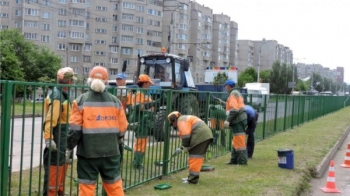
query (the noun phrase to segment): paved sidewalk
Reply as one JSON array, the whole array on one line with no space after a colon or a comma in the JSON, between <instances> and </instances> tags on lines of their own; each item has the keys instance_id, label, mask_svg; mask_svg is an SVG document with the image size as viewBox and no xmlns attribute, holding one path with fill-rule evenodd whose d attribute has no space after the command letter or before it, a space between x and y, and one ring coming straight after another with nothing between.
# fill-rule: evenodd
<instances>
[{"instance_id":1,"label":"paved sidewalk","mask_svg":"<svg viewBox=\"0 0 350 196\"><path fill-rule=\"evenodd\" d=\"M344 163L344 159L345 157L348 144L350 144L350 135L348 130L342 139L339 142L340 143L338 147L337 148L337 144L334 148L334 152L331 151L325 158L323 162L324 162L323 165L328 166L324 172L320 176L320 178L316 179L312 179L310 183L312 187L312 191L311 195L314 196L324 196L328 195L341 196L350 196L350 168L344 168L339 166ZM338 193L325 193L320 189L324 187L325 187L327 180L330 160L334 160L335 178L336 183L335 181L336 187L342 192ZM345 140L341 141L343 138Z\"/></svg>"}]
</instances>

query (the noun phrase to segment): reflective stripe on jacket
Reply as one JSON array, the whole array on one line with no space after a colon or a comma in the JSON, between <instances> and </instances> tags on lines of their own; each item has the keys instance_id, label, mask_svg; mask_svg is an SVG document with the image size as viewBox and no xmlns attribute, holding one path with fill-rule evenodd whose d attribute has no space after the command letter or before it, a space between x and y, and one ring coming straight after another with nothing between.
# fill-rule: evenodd
<instances>
[{"instance_id":1,"label":"reflective stripe on jacket","mask_svg":"<svg viewBox=\"0 0 350 196\"><path fill-rule=\"evenodd\" d=\"M72 115L70 119L70 131L68 135L68 149L71 149L78 145L77 154L87 158L108 157L120 154L119 153L118 140L124 136L128 124L122 104L115 96L107 92L100 93L90 90L77 98L73 103L73 108Z\"/></svg>"},{"instance_id":2,"label":"reflective stripe on jacket","mask_svg":"<svg viewBox=\"0 0 350 196\"><path fill-rule=\"evenodd\" d=\"M54 139L53 136L52 132L54 131L58 131L58 129L65 130L67 129L68 125L68 120L71 114L72 108L71 103L70 101L67 93L62 91L60 87L54 87L54 88L51 94L45 99L44 104L44 139Z\"/></svg>"},{"instance_id":3,"label":"reflective stripe on jacket","mask_svg":"<svg viewBox=\"0 0 350 196\"><path fill-rule=\"evenodd\" d=\"M189 115L183 115L178 118L177 125L179 131L178 135L182 140L182 146L192 148L200 143L209 139L213 138L212 132L211 130L202 120L195 116Z\"/></svg>"}]
</instances>

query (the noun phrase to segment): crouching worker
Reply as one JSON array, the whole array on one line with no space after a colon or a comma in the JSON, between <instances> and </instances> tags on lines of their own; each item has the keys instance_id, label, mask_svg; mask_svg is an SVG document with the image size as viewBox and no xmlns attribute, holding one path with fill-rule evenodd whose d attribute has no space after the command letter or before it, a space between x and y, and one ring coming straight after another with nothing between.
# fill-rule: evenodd
<instances>
[{"instance_id":1,"label":"crouching worker","mask_svg":"<svg viewBox=\"0 0 350 196\"><path fill-rule=\"evenodd\" d=\"M182 147L175 149L175 154L179 154L183 151L189 153L189 173L188 178L183 178L183 183L197 184L199 180L199 176L206 152L210 144L213 140L213 135L211 130L202 120L195 116L189 115L182 115L178 111L174 111L168 115L168 119L171 125L174 129L179 131L178 134L182 141Z\"/></svg>"},{"instance_id":2,"label":"crouching worker","mask_svg":"<svg viewBox=\"0 0 350 196\"><path fill-rule=\"evenodd\" d=\"M79 196L90 196L95 195L96 182L97 182L99 172L101 174L103 186L108 196L120 196L124 195L121 176L120 159L120 152L118 142L123 137L127 127L127 121L121 101L105 90L108 79L108 72L104 67L96 66L91 71L88 79L89 91L79 96L73 103L73 111L69 121L70 125L67 143L66 157L70 156L71 152L76 145L77 147L77 170L79 186Z\"/></svg>"}]
</instances>

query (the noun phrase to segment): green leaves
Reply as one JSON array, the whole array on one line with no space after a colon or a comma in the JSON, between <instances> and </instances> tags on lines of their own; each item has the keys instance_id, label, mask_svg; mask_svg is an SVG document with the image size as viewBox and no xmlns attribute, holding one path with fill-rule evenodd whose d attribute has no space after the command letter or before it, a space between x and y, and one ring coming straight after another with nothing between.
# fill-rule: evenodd
<instances>
[{"instance_id":1,"label":"green leaves","mask_svg":"<svg viewBox=\"0 0 350 196\"><path fill-rule=\"evenodd\" d=\"M40 47L29 41L25 40L21 32L16 29L5 29L0 31L1 63L0 61L1 72L0 79L5 80L27 81L36 82L54 82L56 79L56 73L61 65L61 61L59 56L55 54L47 48L43 47Z\"/></svg>"}]
</instances>

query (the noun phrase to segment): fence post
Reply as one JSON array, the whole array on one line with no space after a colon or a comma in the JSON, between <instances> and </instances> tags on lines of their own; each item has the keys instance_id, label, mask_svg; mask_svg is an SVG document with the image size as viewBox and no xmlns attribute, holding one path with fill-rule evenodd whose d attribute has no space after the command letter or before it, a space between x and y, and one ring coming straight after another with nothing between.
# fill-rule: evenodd
<instances>
[{"instance_id":1,"label":"fence post","mask_svg":"<svg viewBox=\"0 0 350 196\"><path fill-rule=\"evenodd\" d=\"M9 171L8 170L9 149L10 139L10 127L12 99L12 93L13 85L10 81L5 81L4 88L2 95L1 117L1 124L0 145L0 156L1 170L2 172L0 176L0 195L4 195L3 196L7 195L6 192L7 188Z\"/></svg>"}]
</instances>

